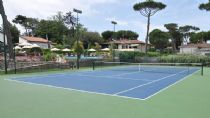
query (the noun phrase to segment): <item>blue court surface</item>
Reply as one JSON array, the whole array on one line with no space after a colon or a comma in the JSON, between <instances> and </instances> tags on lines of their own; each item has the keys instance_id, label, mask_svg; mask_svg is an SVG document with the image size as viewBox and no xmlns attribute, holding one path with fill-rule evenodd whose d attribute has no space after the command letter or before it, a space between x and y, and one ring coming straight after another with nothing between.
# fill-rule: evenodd
<instances>
[{"instance_id":1,"label":"blue court surface","mask_svg":"<svg viewBox=\"0 0 210 118\"><path fill-rule=\"evenodd\" d=\"M125 67L129 70L122 70L121 71L119 67L118 70L112 69L102 69L91 71L82 71L71 73L52 74L39 76L16 78L11 79L11 81L16 81L30 84L34 84L41 85L63 89L73 90L95 94L99 94L113 96L135 99L145 100L153 96L178 82L179 82L188 76L200 70L197 68L172 68L166 67L168 68L154 68L153 67L154 71L146 71L134 70L128 68L132 67ZM156 71L154 70L164 70L162 71Z\"/></svg>"}]
</instances>

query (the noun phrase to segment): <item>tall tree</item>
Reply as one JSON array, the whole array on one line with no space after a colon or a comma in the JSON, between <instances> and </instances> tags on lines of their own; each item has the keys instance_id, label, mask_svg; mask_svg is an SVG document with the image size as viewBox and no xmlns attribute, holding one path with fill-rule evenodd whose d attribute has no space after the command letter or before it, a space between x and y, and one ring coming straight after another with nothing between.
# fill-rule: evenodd
<instances>
[{"instance_id":1,"label":"tall tree","mask_svg":"<svg viewBox=\"0 0 210 118\"><path fill-rule=\"evenodd\" d=\"M64 17L63 12L59 11L58 11L56 15L54 15L49 19L52 20L59 22L63 22L64 21Z\"/></svg>"},{"instance_id":2,"label":"tall tree","mask_svg":"<svg viewBox=\"0 0 210 118\"><path fill-rule=\"evenodd\" d=\"M170 24L165 24L164 26L168 31L170 35L171 39L171 40L173 51L176 51L178 48L182 43L182 36L178 29L178 25L174 23L168 23Z\"/></svg>"},{"instance_id":3,"label":"tall tree","mask_svg":"<svg viewBox=\"0 0 210 118\"><path fill-rule=\"evenodd\" d=\"M38 25L35 31L35 36L40 36L38 37L46 38L46 33L48 36L48 38L49 40L54 42L58 44L63 44L63 36L66 35L67 35L67 31L68 31L67 27L62 23L57 21L49 20L41 20Z\"/></svg>"},{"instance_id":4,"label":"tall tree","mask_svg":"<svg viewBox=\"0 0 210 118\"><path fill-rule=\"evenodd\" d=\"M103 41L103 40L99 33L97 32L95 32L85 31L81 33L81 37L82 35L81 40L83 43L85 48L88 48L88 45L95 46L96 43L102 43Z\"/></svg>"},{"instance_id":5,"label":"tall tree","mask_svg":"<svg viewBox=\"0 0 210 118\"><path fill-rule=\"evenodd\" d=\"M65 14L67 15L64 15L64 19L63 19L65 24L66 24L69 29L70 29L76 25L76 20L77 20L71 11L70 11Z\"/></svg>"},{"instance_id":6,"label":"tall tree","mask_svg":"<svg viewBox=\"0 0 210 118\"><path fill-rule=\"evenodd\" d=\"M133 8L134 8L135 11L139 11L143 16L147 17L148 21L147 19L147 27L146 42L146 46L145 49L147 54L147 52L148 43L150 24L150 17L152 16L157 12L165 8L166 6L166 5L160 2L156 2L152 0L147 0L144 2L136 3Z\"/></svg>"},{"instance_id":7,"label":"tall tree","mask_svg":"<svg viewBox=\"0 0 210 118\"><path fill-rule=\"evenodd\" d=\"M202 10L210 11L210 0L209 1L208 3L203 3L199 5L199 9Z\"/></svg>"},{"instance_id":8,"label":"tall tree","mask_svg":"<svg viewBox=\"0 0 210 118\"><path fill-rule=\"evenodd\" d=\"M10 27L12 39L12 43L15 44L13 43L18 43L19 42L19 38L20 32L16 26L11 24L10 23Z\"/></svg>"},{"instance_id":9,"label":"tall tree","mask_svg":"<svg viewBox=\"0 0 210 118\"><path fill-rule=\"evenodd\" d=\"M196 31L200 30L200 28L194 26L186 25L178 28L180 29L179 30L182 35L183 39L183 43L189 43L189 39L192 33L194 33Z\"/></svg>"},{"instance_id":10,"label":"tall tree","mask_svg":"<svg viewBox=\"0 0 210 118\"><path fill-rule=\"evenodd\" d=\"M74 52L78 54L79 55L79 59L80 58L84 51L83 43L80 41L79 41L77 46L77 42L76 40L73 46Z\"/></svg>"},{"instance_id":11,"label":"tall tree","mask_svg":"<svg viewBox=\"0 0 210 118\"><path fill-rule=\"evenodd\" d=\"M12 38L9 25L9 20L8 22L7 17L4 10L3 2L4 1L0 0L0 15L2 15L2 19L4 23L4 26L3 26L5 33L7 37L7 42L10 59L11 58L15 57L13 55L13 49Z\"/></svg>"},{"instance_id":12,"label":"tall tree","mask_svg":"<svg viewBox=\"0 0 210 118\"><path fill-rule=\"evenodd\" d=\"M189 40L190 40L190 43L194 43L195 44L204 42L203 41L203 32L199 32L201 33L192 33Z\"/></svg>"},{"instance_id":13,"label":"tall tree","mask_svg":"<svg viewBox=\"0 0 210 118\"><path fill-rule=\"evenodd\" d=\"M17 24L19 24L23 27L25 28L25 34L29 36L30 35L34 35L34 31L37 26L39 22L38 19L34 18L29 18L25 16L21 15L17 15L15 19L13 19L13 22Z\"/></svg>"},{"instance_id":14,"label":"tall tree","mask_svg":"<svg viewBox=\"0 0 210 118\"><path fill-rule=\"evenodd\" d=\"M28 25L26 25L28 32L27 30L28 34L26 35L33 36L35 35L35 30L38 25L39 21L38 19L34 18L27 18L26 23Z\"/></svg>"},{"instance_id":15,"label":"tall tree","mask_svg":"<svg viewBox=\"0 0 210 118\"><path fill-rule=\"evenodd\" d=\"M121 30L116 33L117 37L117 39L127 39L134 40L138 39L139 35L135 32L128 30Z\"/></svg>"},{"instance_id":16,"label":"tall tree","mask_svg":"<svg viewBox=\"0 0 210 118\"><path fill-rule=\"evenodd\" d=\"M22 15L17 15L15 19L14 18L12 22L18 24L19 24L23 27L25 28L26 34L28 33L27 26L27 17Z\"/></svg>"},{"instance_id":17,"label":"tall tree","mask_svg":"<svg viewBox=\"0 0 210 118\"><path fill-rule=\"evenodd\" d=\"M117 32L116 33L116 39L114 40L125 39L134 40L138 39L139 35L135 32L130 30L121 30ZM101 34L104 40L105 39L107 41L111 41L112 37L114 34L114 32L112 31L103 31L105 32L101 32L103 33Z\"/></svg>"},{"instance_id":18,"label":"tall tree","mask_svg":"<svg viewBox=\"0 0 210 118\"><path fill-rule=\"evenodd\" d=\"M64 15L64 16L63 20L65 24L68 28L69 29L68 32L68 37L69 41L68 39L69 45L73 44L71 43L74 42L75 30L76 20L77 20L71 11L70 11L68 12Z\"/></svg>"},{"instance_id":19,"label":"tall tree","mask_svg":"<svg viewBox=\"0 0 210 118\"><path fill-rule=\"evenodd\" d=\"M103 33L101 34L104 40L105 38L105 41L111 41L112 37L114 33L113 31L103 31L105 32L101 32Z\"/></svg>"},{"instance_id":20,"label":"tall tree","mask_svg":"<svg viewBox=\"0 0 210 118\"><path fill-rule=\"evenodd\" d=\"M169 42L169 38L170 38L168 33L162 31L158 29L156 29L152 31L149 35L149 40L151 44L155 46L156 49L162 50L166 48L168 46Z\"/></svg>"}]
</instances>

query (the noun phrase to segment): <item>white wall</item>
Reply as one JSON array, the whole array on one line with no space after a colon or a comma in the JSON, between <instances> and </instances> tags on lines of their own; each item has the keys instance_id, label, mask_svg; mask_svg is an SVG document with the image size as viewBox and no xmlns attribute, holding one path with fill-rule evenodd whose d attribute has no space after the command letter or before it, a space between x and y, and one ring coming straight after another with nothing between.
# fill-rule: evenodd
<instances>
[{"instance_id":1,"label":"white wall","mask_svg":"<svg viewBox=\"0 0 210 118\"><path fill-rule=\"evenodd\" d=\"M48 43L34 42L30 42L21 37L19 37L19 43L25 43L36 44L42 48L43 49L48 49Z\"/></svg>"},{"instance_id":2,"label":"white wall","mask_svg":"<svg viewBox=\"0 0 210 118\"><path fill-rule=\"evenodd\" d=\"M198 49L195 47L191 47L187 48L180 48L180 53L187 54L193 54L197 53Z\"/></svg>"},{"instance_id":3,"label":"white wall","mask_svg":"<svg viewBox=\"0 0 210 118\"><path fill-rule=\"evenodd\" d=\"M28 41L21 37L19 37L19 43L30 43Z\"/></svg>"},{"instance_id":4,"label":"white wall","mask_svg":"<svg viewBox=\"0 0 210 118\"><path fill-rule=\"evenodd\" d=\"M0 41L3 42L3 34L4 33L0 32ZM7 36L6 38L6 45L7 43Z\"/></svg>"},{"instance_id":5,"label":"white wall","mask_svg":"<svg viewBox=\"0 0 210 118\"><path fill-rule=\"evenodd\" d=\"M48 49L48 44L46 43L34 42L29 42L32 44L36 44L42 48L43 49Z\"/></svg>"}]
</instances>

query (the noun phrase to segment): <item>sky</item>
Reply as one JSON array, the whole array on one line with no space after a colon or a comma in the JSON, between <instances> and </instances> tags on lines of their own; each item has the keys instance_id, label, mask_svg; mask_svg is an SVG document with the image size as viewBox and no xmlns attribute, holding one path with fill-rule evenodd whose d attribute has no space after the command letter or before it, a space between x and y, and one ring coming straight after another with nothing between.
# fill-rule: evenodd
<instances>
[{"instance_id":1,"label":"sky","mask_svg":"<svg viewBox=\"0 0 210 118\"><path fill-rule=\"evenodd\" d=\"M29 17L37 18L42 19L48 19L59 11L65 13L69 11L73 11L73 7L81 10L84 12L79 16L80 20L81 25L82 24L91 31L96 31L100 33L107 30L113 30L113 26L111 23L112 20L118 21L117 22L116 30L131 30L137 32L139 35L139 40L145 40L147 22L147 18L143 16L138 12L133 10L133 4L144 1L146 0L3 0L4 8L5 6L5 11L9 21L15 18L16 15L23 15ZM198 9L199 3L207 3L209 0L156 0L157 2L161 2L167 5L165 9L156 13L151 19L151 27L150 31L157 28L166 31L163 24L172 23L176 23L180 26L186 25L190 25L199 27L202 31L206 31L210 30L210 12L202 11ZM19 26L17 27L22 31L25 31Z\"/></svg>"}]
</instances>

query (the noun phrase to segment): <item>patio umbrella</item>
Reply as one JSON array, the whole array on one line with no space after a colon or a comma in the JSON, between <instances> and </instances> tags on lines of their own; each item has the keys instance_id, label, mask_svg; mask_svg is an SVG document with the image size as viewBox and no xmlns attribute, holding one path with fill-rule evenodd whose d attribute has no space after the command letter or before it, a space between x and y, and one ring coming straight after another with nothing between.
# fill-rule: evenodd
<instances>
[{"instance_id":1,"label":"patio umbrella","mask_svg":"<svg viewBox=\"0 0 210 118\"><path fill-rule=\"evenodd\" d=\"M89 49L88 52L96 52L96 50L94 49Z\"/></svg>"},{"instance_id":2,"label":"patio umbrella","mask_svg":"<svg viewBox=\"0 0 210 118\"><path fill-rule=\"evenodd\" d=\"M110 49L109 48L106 48L102 49L102 51L110 51Z\"/></svg>"},{"instance_id":3,"label":"patio umbrella","mask_svg":"<svg viewBox=\"0 0 210 118\"><path fill-rule=\"evenodd\" d=\"M69 49L66 48L61 51L65 52L69 52L73 50Z\"/></svg>"},{"instance_id":4,"label":"patio umbrella","mask_svg":"<svg viewBox=\"0 0 210 118\"><path fill-rule=\"evenodd\" d=\"M15 46L14 49L17 50L21 50L22 48L18 46Z\"/></svg>"},{"instance_id":5,"label":"patio umbrella","mask_svg":"<svg viewBox=\"0 0 210 118\"><path fill-rule=\"evenodd\" d=\"M60 49L56 48L52 48L51 51L60 51Z\"/></svg>"}]
</instances>

